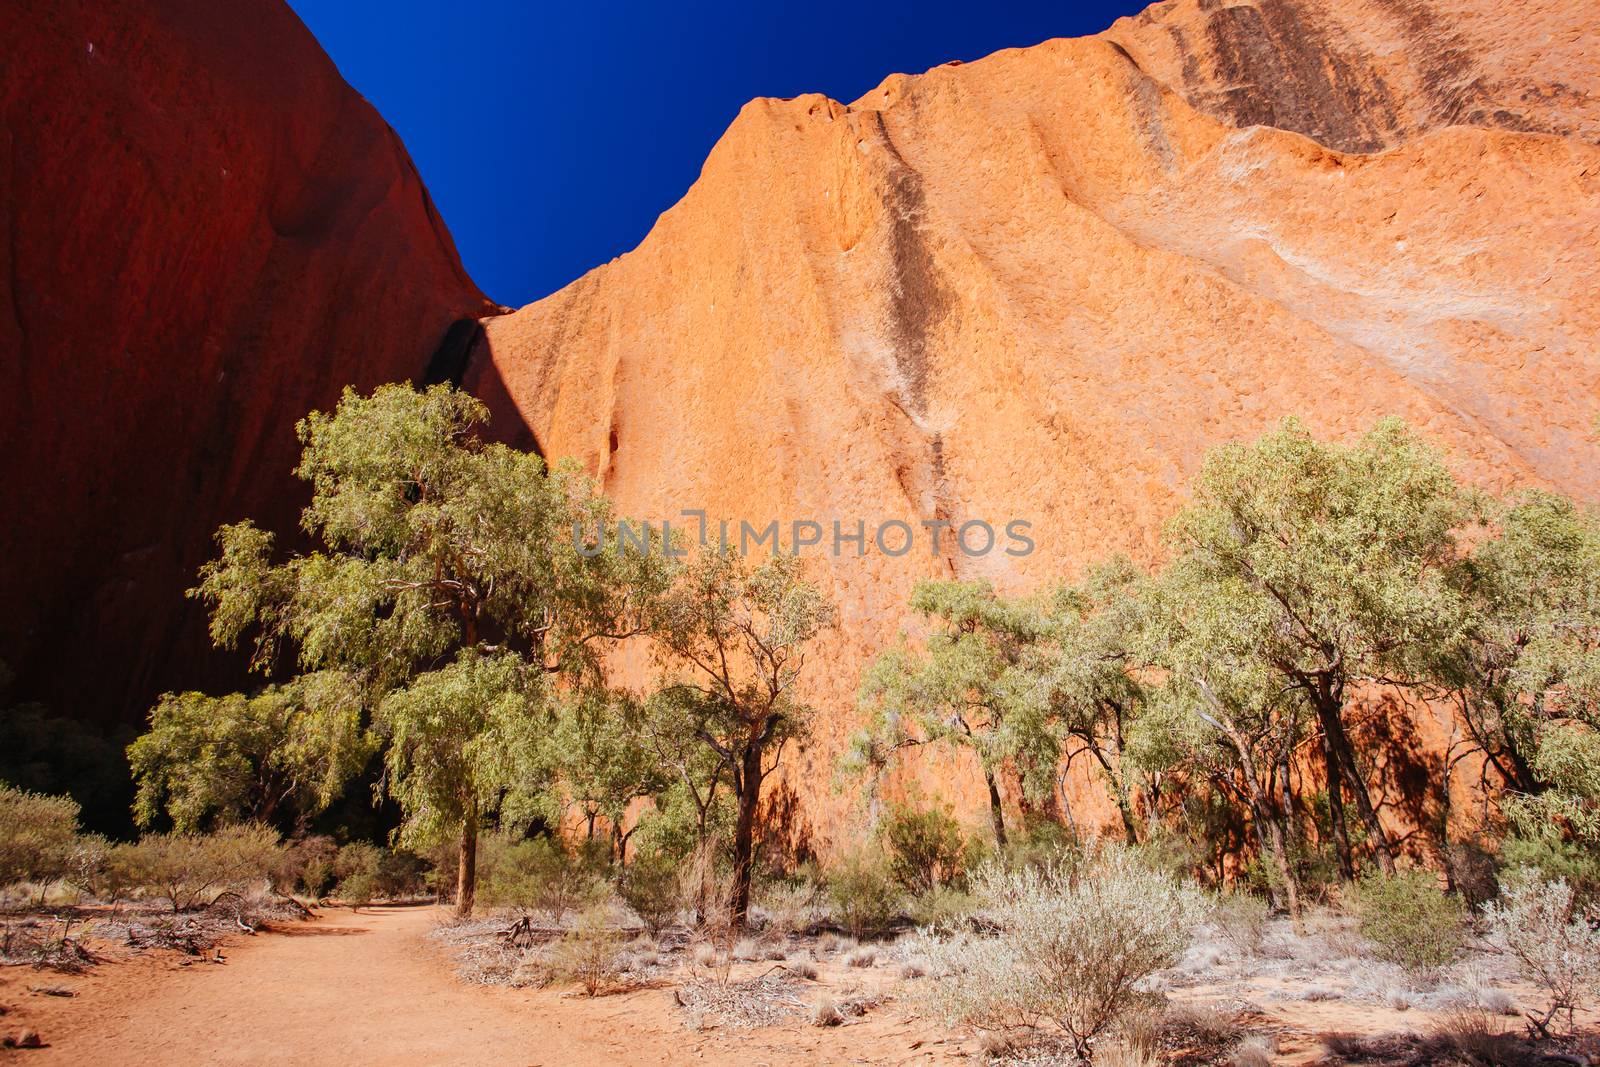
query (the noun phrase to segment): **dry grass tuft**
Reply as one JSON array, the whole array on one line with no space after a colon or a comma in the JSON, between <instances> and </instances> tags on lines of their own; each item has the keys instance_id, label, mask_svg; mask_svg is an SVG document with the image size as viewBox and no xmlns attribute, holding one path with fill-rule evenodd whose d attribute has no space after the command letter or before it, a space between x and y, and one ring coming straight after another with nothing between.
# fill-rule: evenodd
<instances>
[{"instance_id":1,"label":"dry grass tuft","mask_svg":"<svg viewBox=\"0 0 1600 1067\"><path fill-rule=\"evenodd\" d=\"M828 1027L841 1025L844 1019L837 1004L832 997L826 994L822 994L811 1004L808 1017L811 1025L819 1027Z\"/></svg>"}]
</instances>

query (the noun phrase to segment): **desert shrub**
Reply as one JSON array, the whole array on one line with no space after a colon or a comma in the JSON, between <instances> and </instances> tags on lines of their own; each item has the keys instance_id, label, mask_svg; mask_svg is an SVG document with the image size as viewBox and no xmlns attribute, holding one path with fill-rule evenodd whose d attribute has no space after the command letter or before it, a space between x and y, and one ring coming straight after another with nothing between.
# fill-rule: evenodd
<instances>
[{"instance_id":1,"label":"desert shrub","mask_svg":"<svg viewBox=\"0 0 1600 1067\"><path fill-rule=\"evenodd\" d=\"M870 968L876 964L878 957L877 949L870 946L859 946L845 955L844 962L847 967L854 968Z\"/></svg>"},{"instance_id":2,"label":"desert shrub","mask_svg":"<svg viewBox=\"0 0 1600 1067\"><path fill-rule=\"evenodd\" d=\"M621 933L610 923L610 909L599 903L586 908L578 917L573 927L550 949L549 970L554 980L578 984L593 998L616 981L622 969L623 941Z\"/></svg>"},{"instance_id":3,"label":"desert shrub","mask_svg":"<svg viewBox=\"0 0 1600 1067\"><path fill-rule=\"evenodd\" d=\"M96 834L80 834L74 840L69 849L63 877L70 885L92 897L108 900L115 895L107 875L107 863L112 847L111 843L103 836Z\"/></svg>"},{"instance_id":4,"label":"desert shrub","mask_svg":"<svg viewBox=\"0 0 1600 1067\"><path fill-rule=\"evenodd\" d=\"M1010 869L1058 867L1068 863L1081 851L1080 843L1069 828L1047 818L1032 816L1027 819L1022 827L1012 832L1005 847L999 850L997 856L1002 865ZM966 860L969 868L976 869L988 856L980 855L986 850L978 842L968 842Z\"/></svg>"},{"instance_id":5,"label":"desert shrub","mask_svg":"<svg viewBox=\"0 0 1600 1067\"><path fill-rule=\"evenodd\" d=\"M77 837L79 805L69 797L36 794L0 783L0 886L23 881L48 882L68 874Z\"/></svg>"},{"instance_id":6,"label":"desert shrub","mask_svg":"<svg viewBox=\"0 0 1600 1067\"><path fill-rule=\"evenodd\" d=\"M383 857L383 850L377 845L367 842L351 842L339 848L333 862L333 873L338 880L333 893L352 909L368 904L379 895L378 873Z\"/></svg>"},{"instance_id":7,"label":"desert shrub","mask_svg":"<svg viewBox=\"0 0 1600 1067\"><path fill-rule=\"evenodd\" d=\"M818 996L809 1007L807 1012L809 1024L819 1027L839 1026L844 1022L843 1015L833 997L828 994L824 993Z\"/></svg>"},{"instance_id":8,"label":"desert shrub","mask_svg":"<svg viewBox=\"0 0 1600 1067\"><path fill-rule=\"evenodd\" d=\"M225 890L246 888L249 884L266 879L281 857L277 833L256 823L225 827L211 834L148 834L135 844L114 846L106 863L114 866L119 884L152 890L169 901L174 913L199 907Z\"/></svg>"},{"instance_id":9,"label":"desert shrub","mask_svg":"<svg viewBox=\"0 0 1600 1067\"><path fill-rule=\"evenodd\" d=\"M1148 866L1167 873L1180 880L1192 877L1206 865L1208 849L1206 843L1182 828L1154 826L1146 839L1136 846L1142 860Z\"/></svg>"},{"instance_id":10,"label":"desert shrub","mask_svg":"<svg viewBox=\"0 0 1600 1067\"><path fill-rule=\"evenodd\" d=\"M948 883L960 874L966 844L960 823L946 811L933 808L919 810L901 804L892 808L879 829L889 854L889 872L905 890L914 893L925 893Z\"/></svg>"},{"instance_id":11,"label":"desert shrub","mask_svg":"<svg viewBox=\"0 0 1600 1067\"><path fill-rule=\"evenodd\" d=\"M835 920L857 937L882 930L894 916L900 901L900 891L886 864L879 856L863 850L844 856L828 874L826 890Z\"/></svg>"},{"instance_id":12,"label":"desert shrub","mask_svg":"<svg viewBox=\"0 0 1600 1067\"><path fill-rule=\"evenodd\" d=\"M287 894L298 891L319 898L329 887L335 879L334 862L339 849L332 838L325 835L310 835L291 839L282 848L279 862L271 873L272 888L281 893Z\"/></svg>"},{"instance_id":13,"label":"desert shrub","mask_svg":"<svg viewBox=\"0 0 1600 1067\"><path fill-rule=\"evenodd\" d=\"M996 927L993 934L968 933L925 940L935 979L929 984L931 1006L948 1021L997 1032L1032 1025L1054 1026L1086 1058L1093 1039L1137 1007L1148 995L1138 991L1141 981L1178 961L1205 909L1200 893L1167 873L1153 870L1126 848L1100 848L1080 863L1024 867L1018 871L989 866L974 876L974 893L985 901L984 915Z\"/></svg>"},{"instance_id":14,"label":"desert shrub","mask_svg":"<svg viewBox=\"0 0 1600 1067\"><path fill-rule=\"evenodd\" d=\"M582 910L601 901L607 894L605 879L582 855L569 852L560 841L548 836L527 840L498 840L482 859L489 859L487 872L480 869L480 896L491 905L547 912L557 924L561 923L569 911Z\"/></svg>"},{"instance_id":15,"label":"desert shrub","mask_svg":"<svg viewBox=\"0 0 1600 1067\"><path fill-rule=\"evenodd\" d=\"M1451 962L1458 955L1463 941L1465 913L1459 898L1443 894L1433 874L1415 870L1386 875L1376 871L1360 879L1352 903L1360 934L1372 943L1378 955L1411 971L1428 973Z\"/></svg>"},{"instance_id":16,"label":"desert shrub","mask_svg":"<svg viewBox=\"0 0 1600 1067\"><path fill-rule=\"evenodd\" d=\"M1591 901L1600 898L1600 857L1593 848L1563 837L1557 828L1548 824L1537 826L1525 824L1514 827L1515 831L1503 844L1503 861L1508 869L1526 869L1535 872L1541 881L1561 881L1568 884L1580 901Z\"/></svg>"},{"instance_id":17,"label":"desert shrub","mask_svg":"<svg viewBox=\"0 0 1600 1067\"><path fill-rule=\"evenodd\" d=\"M1517 962L1525 978L1541 987L1550 1000L1550 1012L1566 1011L1570 1022L1573 1014L1600 986L1600 908L1579 904L1571 887L1562 880L1544 881L1534 871L1516 871L1502 891L1499 901L1485 906L1483 913L1491 937L1502 945Z\"/></svg>"},{"instance_id":18,"label":"desert shrub","mask_svg":"<svg viewBox=\"0 0 1600 1067\"><path fill-rule=\"evenodd\" d=\"M1270 912L1269 906L1265 900L1251 893L1233 892L1219 895L1214 902L1211 918L1224 939L1242 956L1251 957L1259 952L1266 934Z\"/></svg>"},{"instance_id":19,"label":"desert shrub","mask_svg":"<svg viewBox=\"0 0 1600 1067\"><path fill-rule=\"evenodd\" d=\"M390 899L412 896L421 892L427 883L430 867L425 859L409 849L401 848L384 848L375 874L376 888L380 896Z\"/></svg>"},{"instance_id":20,"label":"desert shrub","mask_svg":"<svg viewBox=\"0 0 1600 1067\"><path fill-rule=\"evenodd\" d=\"M919 928L926 928L936 931L949 931L963 923L979 906L979 901L969 893L947 886L940 886L918 895L909 902L910 915Z\"/></svg>"},{"instance_id":21,"label":"desert shrub","mask_svg":"<svg viewBox=\"0 0 1600 1067\"><path fill-rule=\"evenodd\" d=\"M661 852L640 850L626 869L619 890L623 899L638 916L653 936L674 920L681 905L681 899L678 865L672 858Z\"/></svg>"},{"instance_id":22,"label":"desert shrub","mask_svg":"<svg viewBox=\"0 0 1600 1067\"><path fill-rule=\"evenodd\" d=\"M765 919L768 930L780 934L787 934L811 927L826 917L825 895L822 881L814 865L809 863L801 866L788 876L764 881L757 886L755 896L758 912Z\"/></svg>"}]
</instances>

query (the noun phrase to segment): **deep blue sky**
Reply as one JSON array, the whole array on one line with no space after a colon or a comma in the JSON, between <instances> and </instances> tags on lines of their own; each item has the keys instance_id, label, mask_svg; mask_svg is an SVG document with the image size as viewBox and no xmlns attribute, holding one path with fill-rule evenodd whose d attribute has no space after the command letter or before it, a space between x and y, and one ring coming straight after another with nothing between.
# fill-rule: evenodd
<instances>
[{"instance_id":1,"label":"deep blue sky","mask_svg":"<svg viewBox=\"0 0 1600 1067\"><path fill-rule=\"evenodd\" d=\"M917 73L950 59L973 60L1001 48L1093 33L1145 6L1140 0L1065 0L1019 3L990 0L922 0L918 3L845 5L730 2L651 4L634 2L546 3L539 0L289 0L353 86L369 98L405 141L457 242L466 267L489 297L516 307L541 297L638 244L660 213L680 198L696 177L709 150L745 101L756 96L788 97L815 91L850 102L893 72Z\"/></svg>"}]
</instances>

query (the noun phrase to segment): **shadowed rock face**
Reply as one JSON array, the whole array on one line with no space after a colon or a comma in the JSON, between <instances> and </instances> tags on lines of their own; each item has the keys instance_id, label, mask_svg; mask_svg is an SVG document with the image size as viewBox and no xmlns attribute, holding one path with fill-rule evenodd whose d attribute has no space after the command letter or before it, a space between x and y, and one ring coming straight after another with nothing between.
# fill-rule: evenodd
<instances>
[{"instance_id":1,"label":"shadowed rock face","mask_svg":"<svg viewBox=\"0 0 1600 1067\"><path fill-rule=\"evenodd\" d=\"M1285 0L1234 3L1223 0L1166 0L1118 22L1103 37L1119 45L1145 71L1183 95L1194 106L1236 126L1265 125L1301 133L1326 146L1348 152L1379 152L1427 130L1453 125L1560 134L1600 144L1600 59L1591 44L1596 21L1592 5L1541 0L1528 3L1491 3L1480 0L1339 0L1331 3Z\"/></svg>"},{"instance_id":2,"label":"shadowed rock face","mask_svg":"<svg viewBox=\"0 0 1600 1067\"><path fill-rule=\"evenodd\" d=\"M292 425L311 408L333 404L341 388L421 376L453 321L494 311L462 270L453 245L402 145L380 116L344 82L307 30L280 0L7 0L0 16L0 364L0 461L6 473L6 517L0 532L0 655L19 670L22 688L73 714L137 720L161 687L240 681L235 666L206 655L203 612L183 598L218 524L254 515L292 531L302 488L289 474L297 455Z\"/></svg>"},{"instance_id":3,"label":"shadowed rock face","mask_svg":"<svg viewBox=\"0 0 1600 1067\"><path fill-rule=\"evenodd\" d=\"M903 606L917 578L961 576L1020 592L1117 550L1156 560L1160 533L1209 445L1258 435L1293 413L1324 435L1349 438L1388 413L1402 416L1445 450L1463 475L1494 488L1536 483L1594 500L1600 451L1588 430L1600 396L1600 307L1593 298L1600 238L1600 168L1596 6L1553 0L1508 5L1474 0L1221 3L1171 0L1088 40L1056 41L888 81L849 106L818 96L750 102L711 153L699 180L635 250L544 300L489 323L466 383L500 383L549 456L577 456L628 513L660 520L692 507L729 520L909 521L1029 519L1039 548L1030 556L876 552L819 559L816 572L843 609L807 695L824 709L813 743L790 763L785 809L825 839L853 801L823 784L857 720L852 703L859 667L904 625ZM919 772L941 791L981 806L974 768L924 751Z\"/></svg>"}]
</instances>

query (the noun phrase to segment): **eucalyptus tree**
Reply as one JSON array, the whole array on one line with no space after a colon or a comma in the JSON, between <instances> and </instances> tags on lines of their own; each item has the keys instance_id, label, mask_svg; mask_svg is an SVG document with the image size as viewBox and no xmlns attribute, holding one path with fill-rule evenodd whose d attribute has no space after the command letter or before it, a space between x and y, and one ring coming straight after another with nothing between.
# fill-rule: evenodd
<instances>
[{"instance_id":1,"label":"eucalyptus tree","mask_svg":"<svg viewBox=\"0 0 1600 1067\"><path fill-rule=\"evenodd\" d=\"M1562 832L1589 847L1600 845L1600 684L1600 515L1555 494L1530 490L1498 506L1490 517L1488 535L1480 540L1458 575L1467 607L1467 623L1457 641L1439 650L1433 676L1452 704L1469 739L1512 794L1506 805L1522 831L1535 837Z\"/></svg>"},{"instance_id":2,"label":"eucalyptus tree","mask_svg":"<svg viewBox=\"0 0 1600 1067\"><path fill-rule=\"evenodd\" d=\"M1061 750L1091 755L1114 797L1128 844L1138 843L1138 827L1133 805L1135 762L1126 759L1129 737L1147 701L1148 671L1140 648L1146 610L1144 587L1148 580L1125 556L1090 567L1081 582L1056 588L1045 601L1040 640L1025 644L1019 665L1036 677L1038 699L1043 700L1043 725L1063 738Z\"/></svg>"},{"instance_id":3,"label":"eucalyptus tree","mask_svg":"<svg viewBox=\"0 0 1600 1067\"><path fill-rule=\"evenodd\" d=\"M805 733L814 710L796 697L795 688L805 666L808 645L833 623L836 611L817 586L805 578L799 558L780 555L753 567L735 554L703 551L684 565L651 614L651 631L660 665L667 675L656 706L671 712L674 731L703 745L719 775L726 774L736 802L730 911L735 925L743 926L747 916L754 859L756 826L763 783L777 767L788 744Z\"/></svg>"},{"instance_id":4,"label":"eucalyptus tree","mask_svg":"<svg viewBox=\"0 0 1600 1067\"><path fill-rule=\"evenodd\" d=\"M220 528L220 556L203 567L194 595L210 604L212 639L231 648L253 630L253 665L266 672L286 659L303 672L338 670L356 681L386 746L384 788L402 804L404 839L419 842L449 834L459 840L458 909L469 914L473 904L477 832L484 810L537 787L537 741L549 722L548 700L564 687L598 684L607 643L637 634L662 570L658 556L582 551L577 530L601 532L610 520L606 505L571 467L546 468L540 457L480 440L488 410L477 400L443 385L422 392L392 384L365 396L346 390L334 414L312 413L296 427L304 449L297 474L312 486L301 526L319 548L281 556L271 535L248 521Z\"/></svg>"},{"instance_id":5,"label":"eucalyptus tree","mask_svg":"<svg viewBox=\"0 0 1600 1067\"><path fill-rule=\"evenodd\" d=\"M1421 648L1452 644L1462 624L1461 598L1451 576L1463 550L1457 540L1475 516L1475 506L1439 458L1398 420L1388 418L1350 447L1320 443L1295 419L1250 445L1224 445L1208 455L1194 489L1194 499L1171 524L1171 542L1189 583L1211 587L1236 618L1218 651L1241 661L1253 658L1280 686L1305 700L1320 729L1332 827L1344 877L1354 876L1342 797L1348 790L1381 867L1393 870L1393 850L1378 817L1347 724L1349 702L1362 686L1410 681Z\"/></svg>"},{"instance_id":6,"label":"eucalyptus tree","mask_svg":"<svg viewBox=\"0 0 1600 1067\"><path fill-rule=\"evenodd\" d=\"M1477 545L1460 573L1468 610L1468 624L1458 641L1442 651L1436 676L1449 693L1471 738L1510 788L1527 793L1538 792L1542 783L1534 767L1540 726L1562 719L1595 721L1600 707L1600 517L1560 496L1536 491L1523 493L1497 508L1490 520L1490 534Z\"/></svg>"},{"instance_id":7,"label":"eucalyptus tree","mask_svg":"<svg viewBox=\"0 0 1600 1067\"><path fill-rule=\"evenodd\" d=\"M923 651L905 641L881 654L864 672L859 699L869 724L854 740L852 762L858 769L883 767L898 750L926 744L948 744L968 749L976 755L987 787L992 828L998 845L1006 845L1007 835L998 778L1004 767L1017 767L1026 788L1037 793L1051 788L1061 756L1060 737L1049 728L1050 702L1042 694L1040 666L1027 650L1042 639L1048 629L1042 612L1032 603L998 596L989 582L923 581L915 586L909 606L932 623Z\"/></svg>"},{"instance_id":8,"label":"eucalyptus tree","mask_svg":"<svg viewBox=\"0 0 1600 1067\"><path fill-rule=\"evenodd\" d=\"M317 671L251 694L235 693L217 697L195 692L165 694L150 714L150 729L128 747L128 758L137 787L133 815L140 826L150 828L164 813L179 832L194 832L215 824L247 821L270 823L291 809L298 826L333 802L375 752L375 740L363 724L361 693L349 677L338 671Z\"/></svg>"},{"instance_id":9,"label":"eucalyptus tree","mask_svg":"<svg viewBox=\"0 0 1600 1067\"><path fill-rule=\"evenodd\" d=\"M1148 589L1140 637L1143 658L1153 665L1160 682L1147 692L1148 706L1130 743L1130 760L1153 770L1176 770L1205 780L1245 811L1267 874L1268 889L1275 902L1298 920L1300 913L1299 889L1291 858L1293 800L1290 791L1290 769L1297 744L1306 736L1312 716L1309 706L1256 652L1251 642L1262 621L1240 611L1253 602L1237 582L1221 581L1181 559L1170 565Z\"/></svg>"},{"instance_id":10,"label":"eucalyptus tree","mask_svg":"<svg viewBox=\"0 0 1600 1067\"><path fill-rule=\"evenodd\" d=\"M605 820L619 867L626 865L626 845L636 826L624 829L629 810L636 801L659 796L671 783L671 769L658 755L644 722L644 709L629 694L592 686L565 696L557 702L553 723L544 743L544 764L553 778L553 787L545 794L557 822L564 811L575 807L585 823L587 837L594 838L596 821Z\"/></svg>"}]
</instances>

